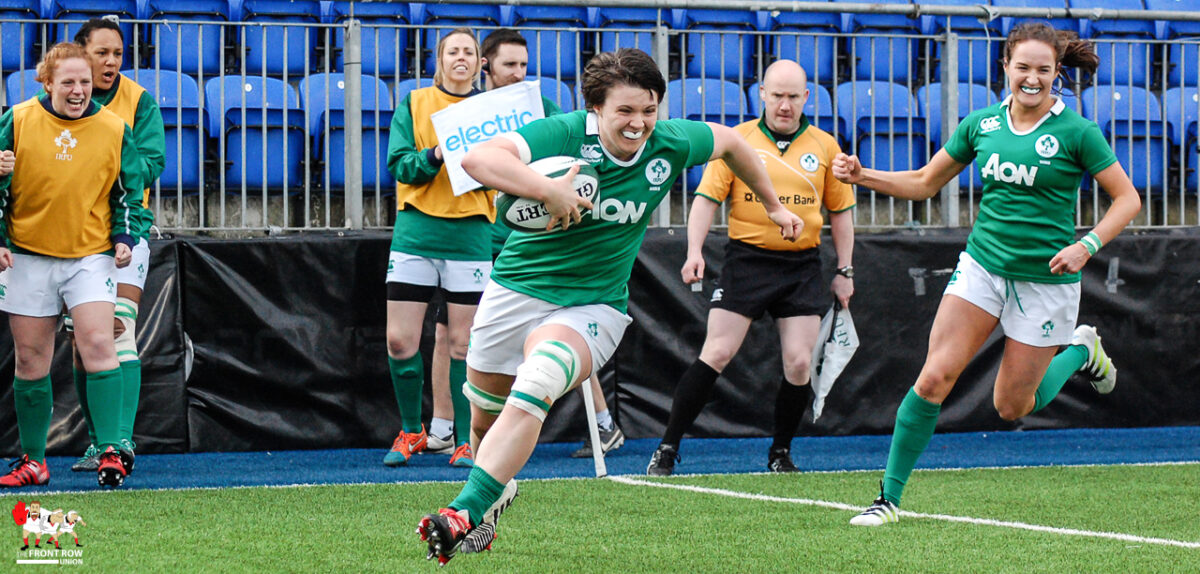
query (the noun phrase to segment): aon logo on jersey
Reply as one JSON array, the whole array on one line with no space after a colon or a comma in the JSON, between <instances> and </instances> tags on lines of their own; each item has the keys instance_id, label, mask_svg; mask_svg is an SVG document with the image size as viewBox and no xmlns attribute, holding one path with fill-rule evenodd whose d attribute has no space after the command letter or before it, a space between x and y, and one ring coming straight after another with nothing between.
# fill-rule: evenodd
<instances>
[{"instance_id":1,"label":"aon logo on jersey","mask_svg":"<svg viewBox=\"0 0 1200 574\"><path fill-rule=\"evenodd\" d=\"M986 162L981 172L982 178L988 178L1005 183L1018 183L1025 186L1033 186L1039 168L1035 166L1018 165L1011 162L1001 162L998 154L993 152Z\"/></svg>"},{"instance_id":2,"label":"aon logo on jersey","mask_svg":"<svg viewBox=\"0 0 1200 574\"><path fill-rule=\"evenodd\" d=\"M630 201L622 201L615 198L608 198L599 201L592 213L594 218L623 224L639 222L646 209L646 203L637 203Z\"/></svg>"}]
</instances>

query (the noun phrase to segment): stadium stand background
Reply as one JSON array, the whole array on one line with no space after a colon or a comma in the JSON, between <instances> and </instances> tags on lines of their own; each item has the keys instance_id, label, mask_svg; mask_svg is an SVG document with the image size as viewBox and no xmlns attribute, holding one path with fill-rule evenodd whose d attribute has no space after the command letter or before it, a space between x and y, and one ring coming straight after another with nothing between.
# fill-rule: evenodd
<instances>
[{"instance_id":1,"label":"stadium stand background","mask_svg":"<svg viewBox=\"0 0 1200 574\"><path fill-rule=\"evenodd\" d=\"M1200 17L1178 0L998 0L966 7L947 0L908 4L810 3L811 12L621 7L530 1L508 5L276 0L0 0L0 107L12 106L37 91L31 72L44 48L71 35L83 18L117 13L127 34L126 71L158 98L167 127L167 169L152 191L152 206L168 239L157 241L139 342L147 351L143 414L139 416L138 443L149 452L384 445L388 438L373 421L393 422L382 347L383 269L395 198L384 160L392 111L408 90L431 84L431 48L445 31L467 24L480 32L515 26L530 40L531 74L542 77L543 92L566 110L581 108L576 75L593 52L636 46L654 55L671 84L662 112L732 125L757 116L759 72L776 57L796 59L810 72L809 118L878 167L924 164L964 114L1006 96L998 58L1003 35L1019 21L1041 15L1096 41L1103 68L1063 90L1066 102L1100 124L1144 199L1132 232L1108 246L1087 269L1081 319L1099 323L1114 356L1157 360L1122 364L1122 392L1102 401L1081 394L1013 427L995 417L987 396L968 390L946 410L945 425L951 430L1200 424L1195 414L1200 366L1194 347L1200 310L1200 176ZM974 167L932 200L905 203L859 189L857 264L860 270L856 311L865 345L847 370L820 426L807 421L801 432L815 434L887 433L891 422L855 409L870 403L872 412L891 413L916 366L935 301L978 206L981 183ZM670 388L702 340L704 300L677 284L684 222L699 169L685 176L658 212L631 281L633 325L604 379L624 429L633 437L660 434ZM760 435L753 398L777 380L777 342L762 321L750 333L757 351L735 361L729 374L743 385L721 397L713 417L696 427L702 436ZM82 429L61 347L56 362L56 415L50 448L63 454L79 443ZM584 436L577 399L567 398L543 438L562 441ZM1001 348L993 339L961 387L986 391ZM1090 182L1080 192L1078 224L1087 228L1100 218L1108 198ZM8 389L0 399L0 446L17 444ZM11 375L12 357L6 331L0 337L0 379ZM714 248L722 242L719 228L709 237ZM719 248L709 270L719 275ZM728 8L751 4L712 2Z\"/></svg>"}]
</instances>

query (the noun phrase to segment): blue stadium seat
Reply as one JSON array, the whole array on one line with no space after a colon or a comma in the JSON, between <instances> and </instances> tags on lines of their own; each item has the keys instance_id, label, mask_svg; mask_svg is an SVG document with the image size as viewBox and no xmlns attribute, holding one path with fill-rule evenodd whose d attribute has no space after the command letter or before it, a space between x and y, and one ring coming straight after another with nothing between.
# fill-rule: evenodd
<instances>
[{"instance_id":1,"label":"blue stadium seat","mask_svg":"<svg viewBox=\"0 0 1200 574\"><path fill-rule=\"evenodd\" d=\"M225 187L232 193L243 184L252 188L265 185L271 189L296 190L304 186L305 119L294 88L277 78L223 76L209 80L205 85L205 102L210 111L211 134L225 133Z\"/></svg>"},{"instance_id":2,"label":"blue stadium seat","mask_svg":"<svg viewBox=\"0 0 1200 574\"><path fill-rule=\"evenodd\" d=\"M155 97L162 113L165 130L165 167L158 181L162 189L178 189L197 191L202 187L201 168L205 154L203 129L206 124L201 115L201 102L198 84L191 76L165 69L156 73L150 68L124 72Z\"/></svg>"},{"instance_id":3,"label":"blue stadium seat","mask_svg":"<svg viewBox=\"0 0 1200 574\"><path fill-rule=\"evenodd\" d=\"M685 80L674 80L667 83L668 116L672 118L685 118L700 121L708 121L733 126L753 117L748 114L745 94L736 83L710 78L689 78Z\"/></svg>"},{"instance_id":4,"label":"blue stadium seat","mask_svg":"<svg viewBox=\"0 0 1200 574\"><path fill-rule=\"evenodd\" d=\"M804 106L803 112L814 125L831 134L835 134L836 114L832 97L828 89L821 85L810 81L807 85L809 92L809 96ZM760 96L760 84L756 82L749 87L747 91L749 97L748 104L749 119L762 116L762 104ZM837 131L836 135L840 138L845 135L843 126L836 126Z\"/></svg>"},{"instance_id":5,"label":"blue stadium seat","mask_svg":"<svg viewBox=\"0 0 1200 574\"><path fill-rule=\"evenodd\" d=\"M567 84L550 77L540 77L540 89L542 95L557 104L564 113L574 111L575 107L573 88Z\"/></svg>"},{"instance_id":6,"label":"blue stadium seat","mask_svg":"<svg viewBox=\"0 0 1200 574\"><path fill-rule=\"evenodd\" d=\"M345 189L345 114L344 73L312 74L299 83L300 107L307 109L310 117L309 132L314 138L314 155L325 158L325 167L329 176L329 186L334 189ZM362 135L362 188L375 187L377 183L391 187L392 180L387 167L388 130L393 114L392 101L386 83L372 76L364 74L361 79ZM325 137L327 120L329 125L327 151Z\"/></svg>"},{"instance_id":7,"label":"blue stadium seat","mask_svg":"<svg viewBox=\"0 0 1200 574\"><path fill-rule=\"evenodd\" d=\"M902 85L880 81L859 81L840 84L835 92L840 119L848 125L853 125L856 132L856 151L864 166L893 171L900 170L917 169L925 163L928 157L925 121L907 89ZM846 136L848 140L854 133L849 131Z\"/></svg>"},{"instance_id":8,"label":"blue stadium seat","mask_svg":"<svg viewBox=\"0 0 1200 574\"><path fill-rule=\"evenodd\" d=\"M657 25L670 26L670 11L651 8L612 8L602 7L589 9L591 13L590 26L600 29L597 51L613 51L619 48L636 48L650 54L654 53L654 40L652 31Z\"/></svg>"},{"instance_id":9,"label":"blue stadium seat","mask_svg":"<svg viewBox=\"0 0 1200 574\"><path fill-rule=\"evenodd\" d=\"M107 15L116 15L121 19L120 27L124 36L125 46L125 65L132 65L134 60L133 55L137 53L133 48L136 43L145 43L144 33L132 24L124 21L136 19L140 14L138 0L108 0L104 3L93 0L49 0L48 12L44 12L51 18L59 21L55 27L55 42L73 41L75 34L86 20Z\"/></svg>"},{"instance_id":10,"label":"blue stadium seat","mask_svg":"<svg viewBox=\"0 0 1200 574\"><path fill-rule=\"evenodd\" d=\"M683 37L682 51L685 62L685 75L692 77L701 77L726 80L740 83L756 78L757 45L755 35L744 33L756 29L757 15L749 11L684 9L672 10L673 28L689 30Z\"/></svg>"},{"instance_id":11,"label":"blue stadium seat","mask_svg":"<svg viewBox=\"0 0 1200 574\"><path fill-rule=\"evenodd\" d=\"M940 145L942 138L942 117L941 108L943 84L939 82L935 82L919 87L916 92L916 101L922 115L927 118L930 140L936 145ZM961 120L973 111L987 107L999 101L995 93L984 85L962 82L957 85L958 97L957 119Z\"/></svg>"},{"instance_id":12,"label":"blue stadium seat","mask_svg":"<svg viewBox=\"0 0 1200 574\"><path fill-rule=\"evenodd\" d=\"M1140 190L1161 191L1165 183L1164 138L1167 132L1162 116L1162 108L1156 96L1144 88L1098 86L1083 90L1081 96L1085 117L1095 120L1112 144L1113 150L1136 188Z\"/></svg>"},{"instance_id":13,"label":"blue stadium seat","mask_svg":"<svg viewBox=\"0 0 1200 574\"><path fill-rule=\"evenodd\" d=\"M395 88L395 98L396 106L413 90L420 88L432 86L433 82L431 78L409 78L396 83Z\"/></svg>"},{"instance_id":14,"label":"blue stadium seat","mask_svg":"<svg viewBox=\"0 0 1200 574\"><path fill-rule=\"evenodd\" d=\"M666 97L669 117L712 122L732 126L753 118L748 112L745 94L736 83L712 78L687 78L668 82ZM686 178L687 189L695 189L699 183L703 173L703 166L696 166L688 170Z\"/></svg>"},{"instance_id":15,"label":"blue stadium seat","mask_svg":"<svg viewBox=\"0 0 1200 574\"><path fill-rule=\"evenodd\" d=\"M402 76L408 74L411 57L409 51L410 28L398 27L410 23L409 4L385 2L353 2L353 16L362 22L361 35L361 72L379 77ZM329 23L341 23L350 18L352 2L339 0L330 3ZM336 55L336 70L343 70L344 32L339 28L334 31Z\"/></svg>"},{"instance_id":16,"label":"blue stadium seat","mask_svg":"<svg viewBox=\"0 0 1200 574\"><path fill-rule=\"evenodd\" d=\"M35 42L45 45L41 37L45 26L34 23L0 22L0 70L9 71L21 68L31 68L35 66L40 57L34 50ZM0 20L32 20L41 19L41 0L0 0Z\"/></svg>"},{"instance_id":17,"label":"blue stadium seat","mask_svg":"<svg viewBox=\"0 0 1200 574\"><path fill-rule=\"evenodd\" d=\"M1200 36L1200 22L1194 21L1174 21L1156 22L1156 38L1165 39L1188 37L1195 38ZM1145 0L1146 9L1156 11L1194 11L1194 7L1185 4L1185 0Z\"/></svg>"},{"instance_id":18,"label":"blue stadium seat","mask_svg":"<svg viewBox=\"0 0 1200 574\"><path fill-rule=\"evenodd\" d=\"M1081 18L1079 22L1080 36L1086 38L1133 35L1152 39L1156 34L1154 22L1149 20L1117 19L1103 18L1099 19ZM1104 10L1137 11L1147 9L1144 0L1067 0L1068 6L1075 9L1092 10L1100 9ZM1176 3L1176 10L1183 8L1181 3Z\"/></svg>"},{"instance_id":19,"label":"blue stadium seat","mask_svg":"<svg viewBox=\"0 0 1200 574\"><path fill-rule=\"evenodd\" d=\"M943 83L935 82L925 86L918 87L916 94L917 105L927 119L929 140L936 146L940 146L942 141L942 116L941 107L943 91ZM959 97L957 115L960 121L973 111L987 107L998 101L996 95L984 85L965 83L960 83L957 87ZM972 182L977 188L982 187L982 180L976 165L971 165L959 175L960 186L965 187Z\"/></svg>"},{"instance_id":20,"label":"blue stadium seat","mask_svg":"<svg viewBox=\"0 0 1200 574\"><path fill-rule=\"evenodd\" d=\"M1183 85L1192 86L1200 85L1200 44L1193 39L1188 43L1182 43L1176 38L1175 42L1166 45L1166 59L1165 64L1168 68L1168 85L1173 86L1179 86Z\"/></svg>"},{"instance_id":21,"label":"blue stadium seat","mask_svg":"<svg viewBox=\"0 0 1200 574\"><path fill-rule=\"evenodd\" d=\"M244 26L241 30L245 69L247 74L257 74L302 76L317 64L318 33L316 28L303 26L320 22L320 3L316 0L242 0L242 21L248 23L263 23L259 26ZM294 25L280 26L281 22Z\"/></svg>"},{"instance_id":22,"label":"blue stadium seat","mask_svg":"<svg viewBox=\"0 0 1200 574\"><path fill-rule=\"evenodd\" d=\"M1006 37L1011 29L1021 23L1028 21L1049 22L1055 29L1078 31L1078 21L1066 18L1022 17L1018 18L1010 17L1001 17L1001 37ZM1029 7L1059 9L1067 8L1065 0L992 0L992 5L1000 7Z\"/></svg>"},{"instance_id":23,"label":"blue stadium seat","mask_svg":"<svg viewBox=\"0 0 1200 574\"><path fill-rule=\"evenodd\" d=\"M549 77L575 78L581 65L582 54L587 48L585 44L586 35L569 28L585 28L589 22L587 8L580 6L525 6L519 5L501 7L502 20L514 27L519 27L528 44L528 74ZM554 28L538 30L529 28Z\"/></svg>"},{"instance_id":24,"label":"blue stadium seat","mask_svg":"<svg viewBox=\"0 0 1200 574\"><path fill-rule=\"evenodd\" d=\"M1079 20L1080 36L1094 40L1100 60L1096 81L1099 85L1109 83L1148 86L1154 81L1150 74L1153 64L1154 51L1143 41L1155 38L1154 22L1146 20L1125 20L1103 19L1093 20L1084 18ZM1142 0L1068 0L1071 8L1091 10L1095 9L1133 11L1146 9Z\"/></svg>"},{"instance_id":25,"label":"blue stadium seat","mask_svg":"<svg viewBox=\"0 0 1200 574\"><path fill-rule=\"evenodd\" d=\"M895 14L849 14L847 29L858 34L850 42L851 56L854 62L854 69L857 81L885 81L902 83L916 77L919 46L917 39L888 37L884 35L915 34L920 32L918 20ZM906 0L880 0L880 4L911 4Z\"/></svg>"},{"instance_id":26,"label":"blue stadium seat","mask_svg":"<svg viewBox=\"0 0 1200 574\"><path fill-rule=\"evenodd\" d=\"M38 91L44 87L36 81L36 69L26 69L21 71L10 74L5 80L6 98L6 106L10 108L15 105L35 96Z\"/></svg>"},{"instance_id":27,"label":"blue stadium seat","mask_svg":"<svg viewBox=\"0 0 1200 574\"><path fill-rule=\"evenodd\" d=\"M412 5L413 23L423 26L420 45L423 53L421 68L414 72L419 76L433 77L436 67L436 46L441 37L453 29L460 27L468 27L474 31L481 44L491 30L485 28L494 28L502 25L500 8L496 6L430 3Z\"/></svg>"},{"instance_id":28,"label":"blue stadium seat","mask_svg":"<svg viewBox=\"0 0 1200 574\"><path fill-rule=\"evenodd\" d=\"M1183 151L1183 163L1181 167L1185 188L1193 193L1197 193L1197 182L1200 178L1200 158L1197 154L1200 143L1200 88L1192 87L1183 88L1177 87L1166 90L1163 94L1164 118L1168 124L1169 136L1172 143Z\"/></svg>"},{"instance_id":29,"label":"blue stadium seat","mask_svg":"<svg viewBox=\"0 0 1200 574\"><path fill-rule=\"evenodd\" d=\"M1176 145L1184 145L1187 141L1198 137L1198 122L1200 122L1200 88L1194 87L1177 87L1166 90L1163 94L1162 99L1164 111L1164 118L1167 123L1172 142Z\"/></svg>"},{"instance_id":30,"label":"blue stadium seat","mask_svg":"<svg viewBox=\"0 0 1200 574\"><path fill-rule=\"evenodd\" d=\"M211 75L220 73L224 67L223 40L232 38L236 28L210 24L190 24L152 24L148 30L148 40L156 47L150 66L171 69L191 74L201 73ZM230 10L229 0L147 0L145 9L148 19L193 21L200 22L228 22Z\"/></svg>"},{"instance_id":31,"label":"blue stadium seat","mask_svg":"<svg viewBox=\"0 0 1200 574\"><path fill-rule=\"evenodd\" d=\"M989 84L1003 76L997 65L999 59L1003 38L1000 36L998 23L984 23L974 16L921 16L921 26L923 33L934 35L952 31L960 36L958 47L958 81L985 84ZM931 71L932 80L940 82L942 78L941 63L941 42L934 42L932 46L936 63ZM922 0L920 4L939 5L962 5L961 0ZM988 5L990 1L986 0L980 4Z\"/></svg>"},{"instance_id":32,"label":"blue stadium seat","mask_svg":"<svg viewBox=\"0 0 1200 574\"><path fill-rule=\"evenodd\" d=\"M841 22L841 15L836 13L796 12L779 12L768 16L765 25L760 21L760 27L778 34L772 36L772 53L776 58L796 61L806 70L809 79L819 84L832 85L837 82L835 66L837 56L844 52L837 36L825 35L840 32Z\"/></svg>"}]
</instances>

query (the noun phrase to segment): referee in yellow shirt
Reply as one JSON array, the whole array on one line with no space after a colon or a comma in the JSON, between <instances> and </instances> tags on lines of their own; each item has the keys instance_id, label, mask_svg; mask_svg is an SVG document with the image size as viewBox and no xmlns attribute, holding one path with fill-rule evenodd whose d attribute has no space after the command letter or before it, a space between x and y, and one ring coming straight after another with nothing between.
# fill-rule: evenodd
<instances>
[{"instance_id":1,"label":"referee in yellow shirt","mask_svg":"<svg viewBox=\"0 0 1200 574\"><path fill-rule=\"evenodd\" d=\"M775 472L796 472L789 447L810 397L809 387L811 355L818 336L821 315L829 306L828 291L822 279L819 248L823 206L828 212L837 256L837 271L831 289L842 306L847 306L853 293L853 213L856 199L851 188L832 177L831 162L841 150L834 137L810 124L802 111L809 94L805 70L795 62L780 59L767 68L760 86L763 116L734 127L758 153L783 204L804 221L803 233L795 243L783 240L761 204L723 161L710 161L698 188L688 220L688 255L681 272L683 281L690 284L703 280L705 264L701 251L713 218L722 202L729 201L729 236L723 273L712 296L705 341L699 357L685 372L675 390L670 416L661 443L649 461L648 475L663 476L673 473L681 440L709 400L718 377L738 351L753 320L769 311L778 326L782 350L784 376L775 405L775 436L768 455L768 469Z\"/></svg>"}]
</instances>

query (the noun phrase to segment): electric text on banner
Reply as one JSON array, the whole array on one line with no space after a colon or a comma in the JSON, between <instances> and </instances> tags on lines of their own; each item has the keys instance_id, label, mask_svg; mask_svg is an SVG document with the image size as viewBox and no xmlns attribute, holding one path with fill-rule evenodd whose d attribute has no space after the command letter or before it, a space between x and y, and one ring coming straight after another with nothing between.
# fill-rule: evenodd
<instances>
[{"instance_id":1,"label":"electric text on banner","mask_svg":"<svg viewBox=\"0 0 1200 574\"><path fill-rule=\"evenodd\" d=\"M470 177L461 167L463 156L474 146L484 142L499 134L513 131L534 120L544 118L544 112L540 94L540 81L521 82L476 95L434 113L431 117L455 196L480 188L480 184Z\"/></svg>"}]
</instances>

